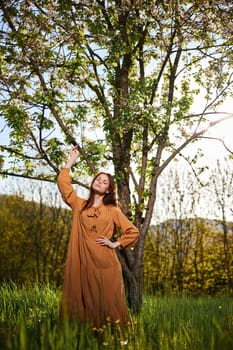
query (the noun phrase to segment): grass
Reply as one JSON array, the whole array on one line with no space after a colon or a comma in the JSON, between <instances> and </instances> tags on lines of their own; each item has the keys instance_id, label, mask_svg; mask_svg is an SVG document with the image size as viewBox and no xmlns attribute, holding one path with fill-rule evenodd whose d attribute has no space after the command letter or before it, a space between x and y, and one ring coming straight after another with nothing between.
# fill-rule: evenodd
<instances>
[{"instance_id":1,"label":"grass","mask_svg":"<svg viewBox=\"0 0 233 350\"><path fill-rule=\"evenodd\" d=\"M136 350L223 350L233 350L233 300L229 297L190 297L173 295L169 296L144 296L141 314L132 317L134 328L122 334L118 328L113 334L108 326L97 333L86 325L75 323L60 323L59 318L59 309L60 291L46 286L17 287L13 284L5 284L0 289L0 349L5 350L77 350L119 349Z\"/></svg>"}]
</instances>

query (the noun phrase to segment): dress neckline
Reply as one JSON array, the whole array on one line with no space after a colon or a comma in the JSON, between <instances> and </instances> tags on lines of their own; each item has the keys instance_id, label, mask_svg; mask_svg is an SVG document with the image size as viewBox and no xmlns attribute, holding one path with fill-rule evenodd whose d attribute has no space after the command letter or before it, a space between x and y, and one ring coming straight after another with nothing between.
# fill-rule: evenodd
<instances>
[{"instance_id":1,"label":"dress neckline","mask_svg":"<svg viewBox=\"0 0 233 350\"><path fill-rule=\"evenodd\" d=\"M97 207L93 207L93 206L88 209L87 215L91 217L95 217L93 216L97 217L99 216L101 212L101 207L104 205L102 204Z\"/></svg>"}]
</instances>

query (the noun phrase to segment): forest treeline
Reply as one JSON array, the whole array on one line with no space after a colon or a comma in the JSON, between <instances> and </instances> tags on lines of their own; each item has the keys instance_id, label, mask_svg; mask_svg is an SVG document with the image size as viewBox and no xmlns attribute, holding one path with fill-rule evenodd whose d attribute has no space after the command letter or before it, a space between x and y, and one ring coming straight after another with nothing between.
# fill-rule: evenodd
<instances>
[{"instance_id":1,"label":"forest treeline","mask_svg":"<svg viewBox=\"0 0 233 350\"><path fill-rule=\"evenodd\" d=\"M147 240L144 258L144 282L146 290L156 292L176 291L197 294L208 294L231 293L233 289L233 224L219 220L209 220L204 218L196 217L196 218L168 220L154 227L151 227L151 233L149 239Z\"/></svg>"},{"instance_id":2,"label":"forest treeline","mask_svg":"<svg viewBox=\"0 0 233 350\"><path fill-rule=\"evenodd\" d=\"M0 232L0 277L1 281L10 280L21 283L29 282L49 282L59 284L62 282L63 269L68 241L71 221L71 212L61 207L51 207L44 204L42 200L38 202L25 200L23 196L19 195L0 195L0 219L1 223Z\"/></svg>"},{"instance_id":3,"label":"forest treeline","mask_svg":"<svg viewBox=\"0 0 233 350\"><path fill-rule=\"evenodd\" d=\"M152 226L145 246L144 263L144 292L156 293L157 292L184 291L188 293L202 293L215 294L232 291L233 287L233 223L224 224L219 221L200 218L178 219L168 220L156 226ZM19 283L49 283L60 286L62 282L65 258L70 230L71 218L71 211L60 206L49 207L42 202L28 201L19 195L0 195L0 278L1 282L10 280Z\"/></svg>"}]
</instances>

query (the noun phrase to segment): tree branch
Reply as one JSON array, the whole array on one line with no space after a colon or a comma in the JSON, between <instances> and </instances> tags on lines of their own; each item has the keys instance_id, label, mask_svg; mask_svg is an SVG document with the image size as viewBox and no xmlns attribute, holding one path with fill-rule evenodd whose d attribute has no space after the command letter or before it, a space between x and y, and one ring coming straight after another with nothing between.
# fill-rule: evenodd
<instances>
[{"instance_id":1,"label":"tree branch","mask_svg":"<svg viewBox=\"0 0 233 350\"><path fill-rule=\"evenodd\" d=\"M56 183L56 175L58 174L54 175L51 179L51 176L49 177L44 176L46 175L40 176L41 175L36 176L32 176L25 174L21 174L0 170L0 175L4 176L5 177L17 177L22 178L39 181L47 182L52 183ZM73 180L72 178L72 183L75 184L76 184L84 188L89 189L89 186L79 181Z\"/></svg>"}]
</instances>

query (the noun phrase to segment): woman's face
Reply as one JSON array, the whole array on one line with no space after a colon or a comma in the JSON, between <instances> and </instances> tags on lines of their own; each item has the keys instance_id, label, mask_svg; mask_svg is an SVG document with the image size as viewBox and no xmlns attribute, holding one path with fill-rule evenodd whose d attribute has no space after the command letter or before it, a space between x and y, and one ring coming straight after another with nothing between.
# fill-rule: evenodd
<instances>
[{"instance_id":1,"label":"woman's face","mask_svg":"<svg viewBox=\"0 0 233 350\"><path fill-rule=\"evenodd\" d=\"M92 188L95 192L102 195L103 194L107 193L109 188L109 179L107 175L102 173L98 175L93 183Z\"/></svg>"}]
</instances>

